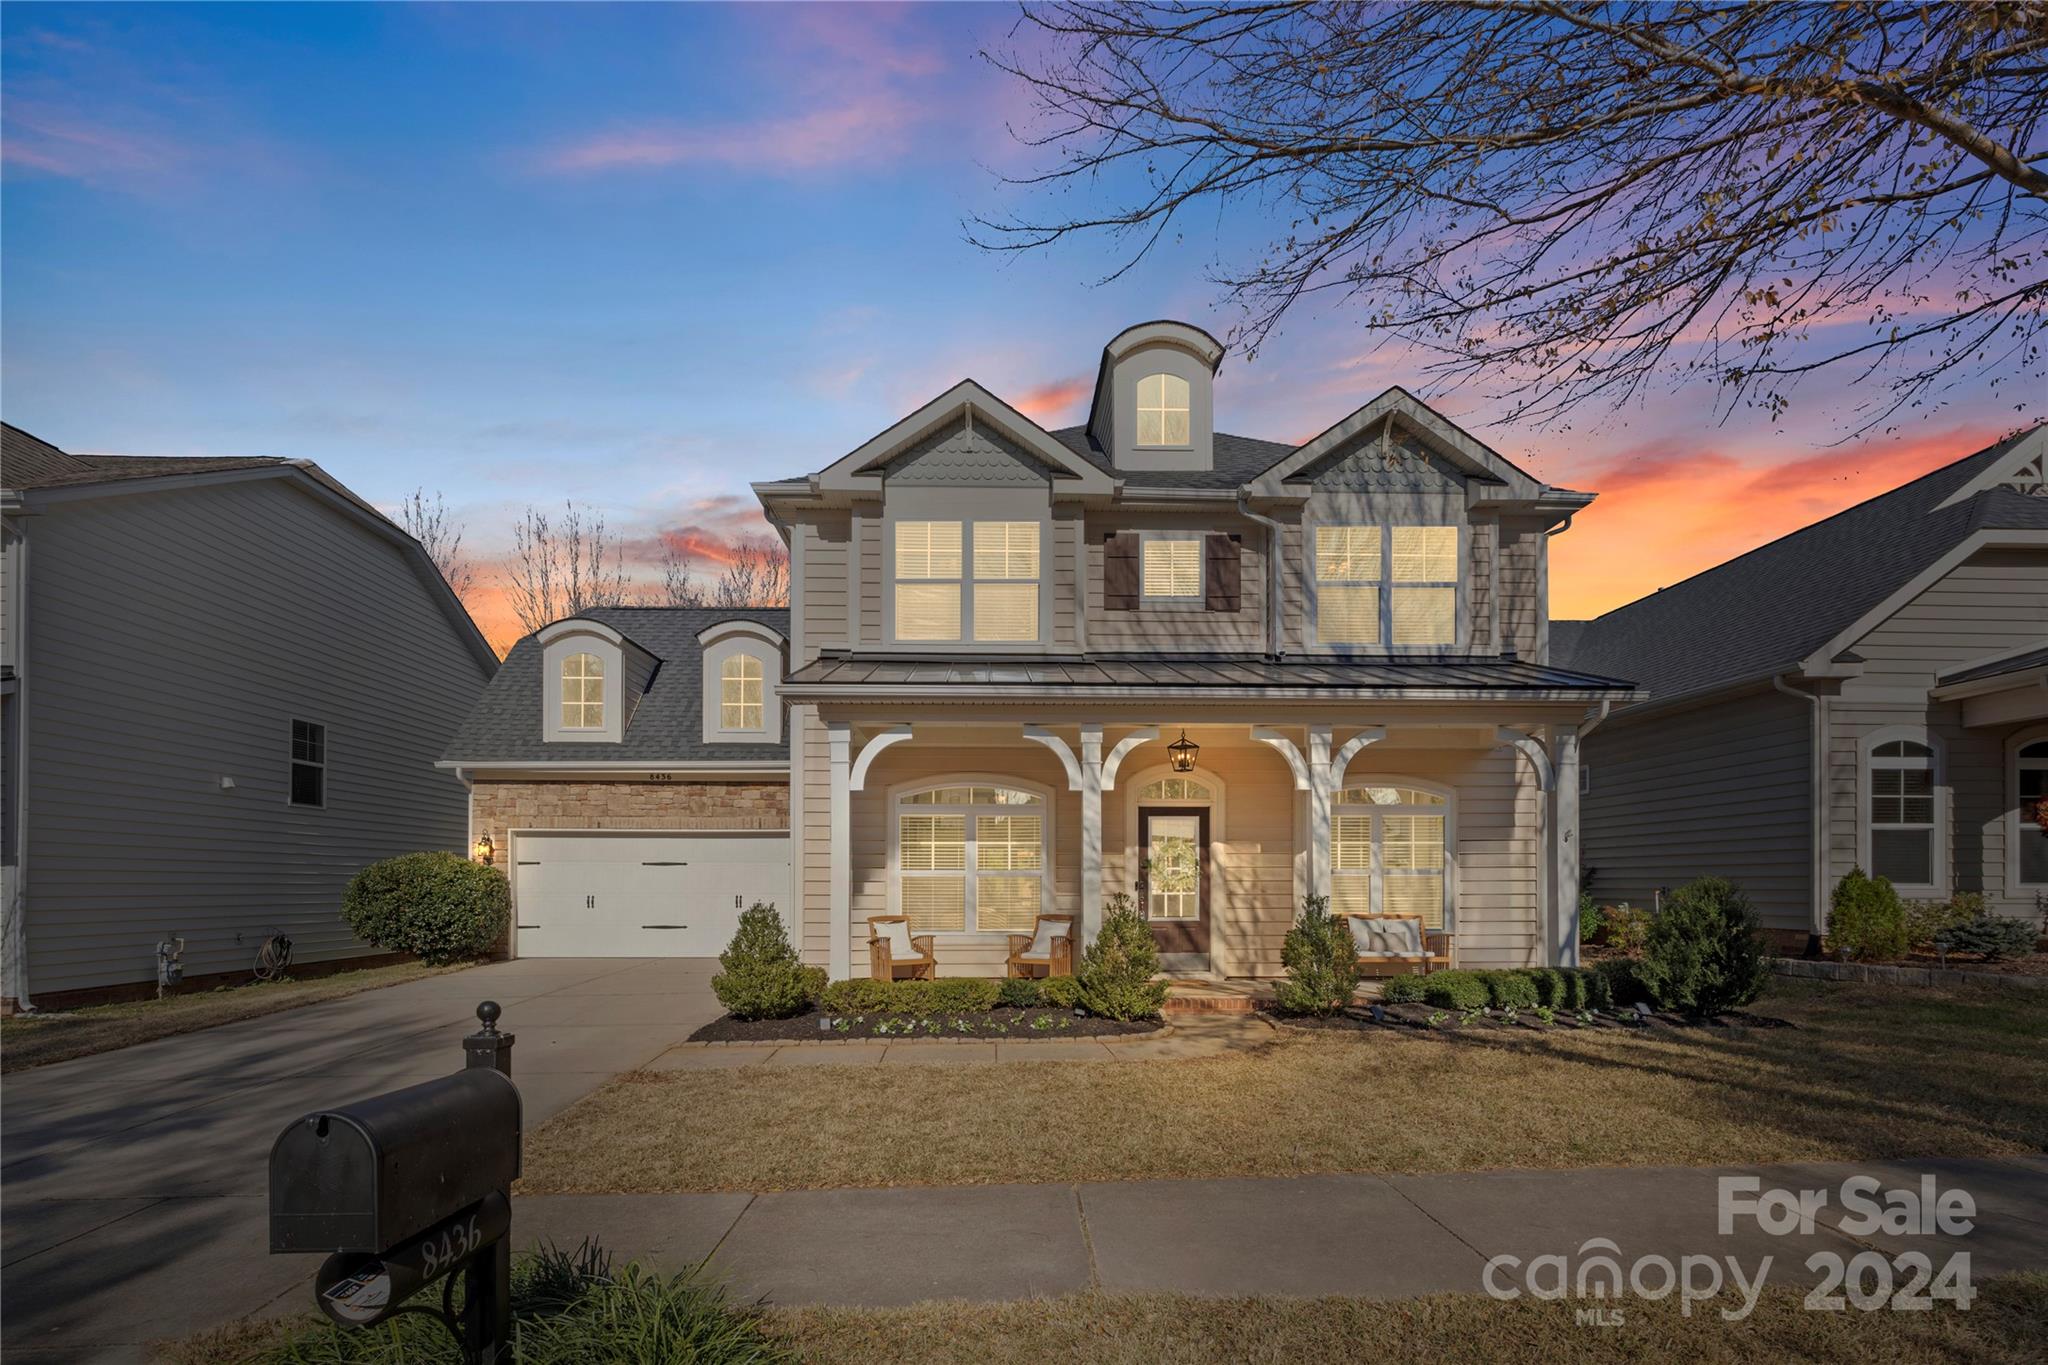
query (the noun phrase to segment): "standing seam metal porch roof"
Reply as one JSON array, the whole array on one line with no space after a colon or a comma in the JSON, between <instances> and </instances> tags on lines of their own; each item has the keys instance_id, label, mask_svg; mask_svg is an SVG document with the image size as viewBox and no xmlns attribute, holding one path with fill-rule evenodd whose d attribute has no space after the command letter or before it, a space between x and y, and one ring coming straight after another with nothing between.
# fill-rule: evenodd
<instances>
[{"instance_id":1,"label":"standing seam metal porch roof","mask_svg":"<svg viewBox=\"0 0 2048 1365\"><path fill-rule=\"evenodd\" d=\"M790 676L787 687L947 687L1025 686L1055 689L1150 688L1163 690L1232 688L1396 690L1485 691L1582 691L1593 694L1634 692L1634 683L1512 659L1409 660L1401 658L1274 660L1261 655L1132 655L959 659L882 655L823 656Z\"/></svg>"}]
</instances>

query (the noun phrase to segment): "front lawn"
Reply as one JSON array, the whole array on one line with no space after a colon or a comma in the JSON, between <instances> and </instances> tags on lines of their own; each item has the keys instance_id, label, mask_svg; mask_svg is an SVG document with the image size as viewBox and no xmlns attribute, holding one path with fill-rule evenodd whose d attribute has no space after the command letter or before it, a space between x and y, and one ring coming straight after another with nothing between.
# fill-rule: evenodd
<instances>
[{"instance_id":1,"label":"front lawn","mask_svg":"<svg viewBox=\"0 0 2048 1365\"><path fill-rule=\"evenodd\" d=\"M0 1073L9 1073L344 997L460 969L407 962L317 977L195 991L159 1000L131 1001L0 1020Z\"/></svg>"},{"instance_id":2,"label":"front lawn","mask_svg":"<svg viewBox=\"0 0 2048 1365\"><path fill-rule=\"evenodd\" d=\"M1779 979L1754 1011L1791 1021L1793 1028L1437 1034L1420 1030L1280 1036L1258 1052L1173 1060L725 1070L630 1074L559 1115L527 1139L523 1193L666 1192L1387 1172L2028 1154L2048 1150L2048 1002L2034 993L1979 989L1952 992Z\"/></svg>"}]
</instances>

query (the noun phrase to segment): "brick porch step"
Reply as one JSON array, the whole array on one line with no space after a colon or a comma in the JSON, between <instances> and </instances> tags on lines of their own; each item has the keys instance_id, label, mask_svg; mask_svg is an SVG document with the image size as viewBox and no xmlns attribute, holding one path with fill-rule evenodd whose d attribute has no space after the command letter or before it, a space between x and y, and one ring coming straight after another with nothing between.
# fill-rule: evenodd
<instances>
[{"instance_id":1,"label":"brick porch step","mask_svg":"<svg viewBox=\"0 0 2048 1365\"><path fill-rule=\"evenodd\" d=\"M1163 1008L1166 1013L1250 1013L1272 1004L1273 997L1271 987L1262 982L1229 980L1225 981L1186 980L1172 982Z\"/></svg>"}]
</instances>

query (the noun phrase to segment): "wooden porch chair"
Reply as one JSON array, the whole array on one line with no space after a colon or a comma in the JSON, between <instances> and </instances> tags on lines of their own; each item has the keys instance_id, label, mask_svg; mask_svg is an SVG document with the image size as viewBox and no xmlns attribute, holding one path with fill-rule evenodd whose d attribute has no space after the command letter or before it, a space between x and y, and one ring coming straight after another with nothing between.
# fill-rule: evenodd
<instances>
[{"instance_id":1,"label":"wooden porch chair","mask_svg":"<svg viewBox=\"0 0 2048 1365\"><path fill-rule=\"evenodd\" d=\"M907 971L912 980L932 980L937 977L932 935L911 936L907 915L875 915L868 918L870 930L869 945L872 978L884 981L894 980L899 970Z\"/></svg>"},{"instance_id":2,"label":"wooden porch chair","mask_svg":"<svg viewBox=\"0 0 2048 1365\"><path fill-rule=\"evenodd\" d=\"M1335 914L1347 921L1360 966L1375 974L1427 974L1431 971L1452 966L1452 938L1448 932L1428 929L1421 915L1412 914L1339 911Z\"/></svg>"},{"instance_id":3,"label":"wooden porch chair","mask_svg":"<svg viewBox=\"0 0 2048 1365\"><path fill-rule=\"evenodd\" d=\"M1012 978L1037 976L1064 977L1073 976L1073 928L1075 916L1070 915L1038 915L1031 935L1010 935L1006 974Z\"/></svg>"}]
</instances>

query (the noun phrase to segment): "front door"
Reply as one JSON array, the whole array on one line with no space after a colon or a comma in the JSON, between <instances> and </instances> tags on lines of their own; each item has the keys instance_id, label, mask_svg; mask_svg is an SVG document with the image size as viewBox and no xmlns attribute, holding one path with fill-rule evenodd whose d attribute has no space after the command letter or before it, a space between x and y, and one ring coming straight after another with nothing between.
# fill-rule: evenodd
<instances>
[{"instance_id":1,"label":"front door","mask_svg":"<svg viewBox=\"0 0 2048 1365\"><path fill-rule=\"evenodd\" d=\"M1138 811L1142 866L1139 883L1145 913L1161 954L1206 954L1210 953L1209 811L1205 809L1146 807Z\"/></svg>"}]
</instances>

